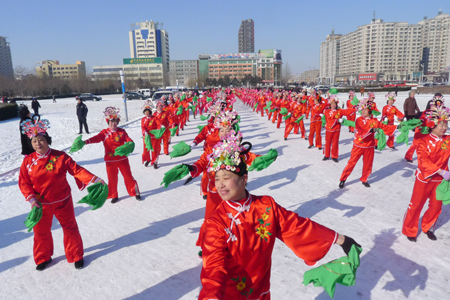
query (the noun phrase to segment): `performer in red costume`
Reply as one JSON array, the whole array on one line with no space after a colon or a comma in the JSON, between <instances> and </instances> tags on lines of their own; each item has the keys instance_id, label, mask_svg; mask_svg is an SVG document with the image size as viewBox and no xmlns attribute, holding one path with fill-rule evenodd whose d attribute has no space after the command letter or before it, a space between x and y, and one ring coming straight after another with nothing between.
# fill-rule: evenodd
<instances>
[{"instance_id":1,"label":"performer in red costume","mask_svg":"<svg viewBox=\"0 0 450 300\"><path fill-rule=\"evenodd\" d=\"M103 129L100 133L86 140L84 144L90 144L103 142L105 150L104 158L106 165L106 169L108 177L108 189L109 187L108 199L112 198L111 203L116 203L118 199L117 185L118 181L118 175L119 169L124 179L126 188L129 195L134 197L138 200L141 200L139 189L137 182L132 175L128 157L118 156L114 155L116 148L123 145L128 142L133 142L124 129L118 127L120 120L119 109L114 107L107 107L104 112L106 121L109 126L107 129Z\"/></svg>"},{"instance_id":2,"label":"performer in red costume","mask_svg":"<svg viewBox=\"0 0 450 300\"><path fill-rule=\"evenodd\" d=\"M341 245L345 253L349 253L352 245L359 246L353 239L340 234L307 218L303 218L281 206L270 196L256 196L249 193L246 189L248 178L247 164L239 153L239 147L232 147L232 152L225 148L218 148L210 158L208 172L214 174L215 182L215 187L223 200L211 217L205 220L206 233L202 244L203 254L203 265L201 273L202 289L199 296L199 300L214 299L231 299L235 300L254 299L270 299L270 286L271 258L276 238L280 239L300 258L308 265L313 265L327 254L334 243Z\"/></svg>"},{"instance_id":3,"label":"performer in red costume","mask_svg":"<svg viewBox=\"0 0 450 300\"><path fill-rule=\"evenodd\" d=\"M347 119L354 122L356 119L356 111L357 105L352 105L351 103L353 99L355 96L355 92L353 91L349 91L349 98L346 103L347 109L353 109L354 111L354 113L348 116ZM354 132L354 127L349 126L349 132Z\"/></svg>"},{"instance_id":4,"label":"performer in red costume","mask_svg":"<svg viewBox=\"0 0 450 300\"><path fill-rule=\"evenodd\" d=\"M142 108L143 112L145 116L141 119L141 127L143 138L143 145L142 162L146 168L151 161L152 161L150 153L151 153L147 148L145 144L145 138L148 134L149 135L148 131L154 129L156 129L154 118L152 115L151 105L151 101L147 99Z\"/></svg>"},{"instance_id":5,"label":"performer in red costume","mask_svg":"<svg viewBox=\"0 0 450 300\"><path fill-rule=\"evenodd\" d=\"M360 179L365 187L370 187L370 184L367 182L372 170L374 155L375 140L374 137L376 129L380 128L384 131L386 135L393 135L396 128L396 125L386 125L382 123L377 119L372 117L372 113L373 103L366 98L359 103L358 110L360 110L362 115L356 119L355 126L356 131L354 137L354 142L350 158L340 178L339 188L343 188L347 179L353 170L356 164L363 155L363 173Z\"/></svg>"},{"instance_id":6,"label":"performer in red costume","mask_svg":"<svg viewBox=\"0 0 450 300\"><path fill-rule=\"evenodd\" d=\"M169 121L169 112L164 111L165 107L167 106L165 101L165 97L162 97L161 100L157 101L156 106L156 110L157 110L153 115L155 119L157 127L156 129L161 129L162 127L166 128L166 129L163 135L159 140L159 147L157 144L157 148L161 149L161 141L163 144L163 150L165 155L169 155L169 142L170 138ZM157 166L157 164L155 168L156 170ZM154 142L158 143L158 141Z\"/></svg>"},{"instance_id":7,"label":"performer in red costume","mask_svg":"<svg viewBox=\"0 0 450 300\"><path fill-rule=\"evenodd\" d=\"M387 105L383 107L381 120L383 121L387 120L389 126L390 125L394 125L394 117L397 117L398 121L402 121L405 116L404 115L399 109L394 106L394 102L396 101L396 97L394 92L390 92L385 96L387 103ZM390 135L386 144L389 148L395 149L394 144L394 136L392 135L391 137Z\"/></svg>"},{"instance_id":8,"label":"performer in red costume","mask_svg":"<svg viewBox=\"0 0 450 300\"><path fill-rule=\"evenodd\" d=\"M418 169L416 171L416 178L411 199L404 217L402 233L407 236L408 240L415 242L417 240L418 224L422 209L428 198L429 202L428 208L423 216L421 226L422 231L426 233L429 239L436 240L437 238L434 233L434 227L441 212L442 205L442 201L436 200L436 187L444 180L450 181L450 173L448 167L448 163L450 155L450 135L445 134L448 128L450 109L433 105L430 110L427 110L422 117L424 125L431 129L431 133L424 136L417 140Z\"/></svg>"},{"instance_id":9,"label":"performer in red costume","mask_svg":"<svg viewBox=\"0 0 450 300\"><path fill-rule=\"evenodd\" d=\"M294 100L290 106L289 111L291 115L291 117L286 120L285 123L286 124L285 129L284 139L287 140L288 137L293 128L294 130L294 134L298 134L299 133L299 129L301 130L302 138L305 138L305 129L303 125L303 120L302 120L298 123L294 122L303 115L303 107L301 103L301 97L300 95L296 95L294 96L295 102Z\"/></svg>"},{"instance_id":10,"label":"performer in red costume","mask_svg":"<svg viewBox=\"0 0 450 300\"><path fill-rule=\"evenodd\" d=\"M330 109L326 109L324 112L326 122L325 126L326 132L325 138L324 157L322 160L325 161L330 158L330 153L333 161L337 163L338 162L339 148L339 140L341 128L342 117L348 117L353 114L357 111L353 109L339 109L338 104L339 100L336 95L330 95L329 101Z\"/></svg>"},{"instance_id":11,"label":"performer in red costume","mask_svg":"<svg viewBox=\"0 0 450 300\"><path fill-rule=\"evenodd\" d=\"M322 123L322 118L323 112L326 107L326 103L321 103L321 98L317 99L318 98L314 98L314 106L312 106L311 111L310 133L309 134L309 146L308 148L310 149L314 147L314 135L315 137L315 146L320 150L322 150L322 139L321 135Z\"/></svg>"},{"instance_id":12,"label":"performer in red costume","mask_svg":"<svg viewBox=\"0 0 450 300\"><path fill-rule=\"evenodd\" d=\"M76 221L70 187L67 180L67 173L75 177L78 188L82 191L89 183L103 182L101 178L95 176L72 160L72 158L64 152L56 150L50 148L51 138L47 133L50 123L46 120L37 121L35 125L31 120L22 122L22 130L31 140L31 145L35 151L24 158L20 170L18 185L26 200L31 204L31 208L39 206L38 202L42 203L42 219L33 227L34 237L33 256L38 270L42 272L52 260L53 250L53 240L51 231L53 216L57 218L63 230L64 236L64 247L67 261L74 264L76 269L81 269L84 265L83 254L84 256L83 244Z\"/></svg>"}]
</instances>

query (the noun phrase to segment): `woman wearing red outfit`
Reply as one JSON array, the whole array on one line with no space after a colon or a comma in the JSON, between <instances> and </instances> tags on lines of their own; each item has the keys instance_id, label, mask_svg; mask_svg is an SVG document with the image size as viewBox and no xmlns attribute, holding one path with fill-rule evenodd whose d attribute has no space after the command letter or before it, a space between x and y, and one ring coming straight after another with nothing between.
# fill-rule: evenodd
<instances>
[{"instance_id":1,"label":"woman wearing red outfit","mask_svg":"<svg viewBox=\"0 0 450 300\"><path fill-rule=\"evenodd\" d=\"M124 179L126 188L129 195L134 196L137 200L141 200L139 189L137 182L132 175L128 157L118 156L114 155L116 148L117 148L129 142L133 143L132 140L124 129L118 127L120 120L119 109L114 107L107 107L104 112L108 126L110 126L106 129L103 129L100 133L86 140L85 144L103 143L105 150L104 158L106 165L106 169L108 177L108 189L109 187L108 199L112 198L111 203L116 203L118 200L117 186L119 169Z\"/></svg>"},{"instance_id":2,"label":"woman wearing red outfit","mask_svg":"<svg viewBox=\"0 0 450 300\"><path fill-rule=\"evenodd\" d=\"M271 258L276 238L280 239L300 258L308 265L313 265L327 254L334 243L341 245L345 253L349 252L352 245L360 246L351 238L341 235L330 229L285 209L281 206L270 196L256 196L249 193L246 189L248 178L247 164L241 157L239 143L233 146L219 147L210 158L208 171L215 176L215 187L223 200L211 217L205 221L206 233L202 244L203 254L203 265L201 273L202 289L199 296L199 300L214 299L231 299L235 300L246 299L270 299L270 284Z\"/></svg>"},{"instance_id":3,"label":"woman wearing red outfit","mask_svg":"<svg viewBox=\"0 0 450 300\"><path fill-rule=\"evenodd\" d=\"M346 103L347 109L353 109L354 111L354 113L349 115L347 118L349 121L353 121L353 123L356 119L356 105L352 105L351 103L353 99L355 96L355 92L353 91L349 91L349 98ZM354 127L349 126L349 132L354 132Z\"/></svg>"},{"instance_id":4,"label":"woman wearing red outfit","mask_svg":"<svg viewBox=\"0 0 450 300\"><path fill-rule=\"evenodd\" d=\"M151 101L150 100L146 100L146 101L142 108L143 112L145 116L141 119L141 127L143 138L143 145L142 162L146 168L151 161L152 161L150 153L151 153L147 148L145 144L145 138L148 134L149 135L148 131L156 128L157 127L153 128L152 127L154 123L154 119L152 115L151 105Z\"/></svg>"},{"instance_id":5,"label":"woman wearing red outfit","mask_svg":"<svg viewBox=\"0 0 450 300\"><path fill-rule=\"evenodd\" d=\"M31 204L31 208L39 207L38 200L42 205L42 219L33 227L34 237L33 256L38 270L42 272L52 260L53 250L53 240L51 232L53 215L57 218L63 230L64 236L64 247L67 261L74 264L77 269L82 269L84 265L83 254L84 256L83 244L76 221L70 187L67 181L67 173L74 176L78 187L81 191L90 183L103 182L100 178L95 176L72 160L65 152L51 149L51 138L46 132L49 127L47 120L41 120L34 123L30 120L22 123L23 132L31 139L31 145L35 151L24 158L20 169L19 180L19 187L26 200Z\"/></svg>"},{"instance_id":6,"label":"woman wearing red outfit","mask_svg":"<svg viewBox=\"0 0 450 300\"><path fill-rule=\"evenodd\" d=\"M353 147L352 149L350 158L340 178L339 188L343 188L347 179L350 175L359 159L363 156L363 173L360 179L362 183L365 187L370 187L370 184L367 182L372 170L374 156L375 140L374 138L375 132L378 128L382 129L388 136L393 135L396 128L394 125L386 125L382 123L377 119L372 117L372 113L373 103L366 98L360 102L358 108L361 112L361 117L357 118L355 124L355 131Z\"/></svg>"},{"instance_id":7,"label":"woman wearing red outfit","mask_svg":"<svg viewBox=\"0 0 450 300\"><path fill-rule=\"evenodd\" d=\"M331 95L329 99L330 109L326 109L324 112L325 119L326 121L325 126L326 132L325 137L324 158L321 160L325 161L330 158L330 153L333 161L337 163L338 162L339 148L339 140L341 128L342 117L345 116L348 118L351 114L354 114L356 110L352 109L339 109L338 104L339 100L336 95Z\"/></svg>"},{"instance_id":8,"label":"woman wearing red outfit","mask_svg":"<svg viewBox=\"0 0 450 300\"><path fill-rule=\"evenodd\" d=\"M394 117L397 117L398 121L402 121L405 116L404 115L400 110L393 105L396 100L395 92L391 92L385 95L385 97L387 101L387 105L383 107L381 121L387 120L389 126L390 125L394 125ZM391 137L390 135L386 144L389 148L395 149L394 144L394 136L392 135Z\"/></svg>"},{"instance_id":9,"label":"woman wearing red outfit","mask_svg":"<svg viewBox=\"0 0 450 300\"><path fill-rule=\"evenodd\" d=\"M448 122L450 118L450 108L432 106L430 110L426 111L423 116L424 125L431 129L431 133L424 136L417 140L417 144L418 167L416 171L416 178L411 199L404 217L402 233L407 236L408 240L415 242L417 238L419 220L422 209L428 198L429 202L428 208L422 218L421 228L432 241L437 239L434 233L434 227L441 212L442 205L442 201L436 200L436 187L444 180L450 181L450 174L448 167L448 163L450 155L450 135L445 134L448 128Z\"/></svg>"},{"instance_id":10,"label":"woman wearing red outfit","mask_svg":"<svg viewBox=\"0 0 450 300\"><path fill-rule=\"evenodd\" d=\"M309 132L309 146L308 148L310 149L314 147L314 135L315 137L315 146L320 150L322 150L322 139L321 135L322 123L322 118L323 112L326 106L326 103L321 103L321 98L317 99L318 98L314 97L314 104L311 109L310 134Z\"/></svg>"}]
</instances>

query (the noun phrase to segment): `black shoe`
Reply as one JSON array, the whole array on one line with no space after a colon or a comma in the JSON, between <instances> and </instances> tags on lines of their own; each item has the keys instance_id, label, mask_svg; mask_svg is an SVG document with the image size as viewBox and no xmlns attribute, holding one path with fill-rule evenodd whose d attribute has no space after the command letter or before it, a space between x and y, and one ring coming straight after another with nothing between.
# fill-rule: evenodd
<instances>
[{"instance_id":1,"label":"black shoe","mask_svg":"<svg viewBox=\"0 0 450 300\"><path fill-rule=\"evenodd\" d=\"M207 195L203 195L203 199L206 200L207 200Z\"/></svg>"},{"instance_id":2,"label":"black shoe","mask_svg":"<svg viewBox=\"0 0 450 300\"><path fill-rule=\"evenodd\" d=\"M144 164L145 167L149 167L148 166L150 162L149 161L145 161Z\"/></svg>"},{"instance_id":3,"label":"black shoe","mask_svg":"<svg viewBox=\"0 0 450 300\"><path fill-rule=\"evenodd\" d=\"M286 136L284 139L285 140L287 140Z\"/></svg>"},{"instance_id":4,"label":"black shoe","mask_svg":"<svg viewBox=\"0 0 450 300\"><path fill-rule=\"evenodd\" d=\"M324 161L329 160L331 158L324 156L325 157L321 160Z\"/></svg>"},{"instance_id":5,"label":"black shoe","mask_svg":"<svg viewBox=\"0 0 450 300\"><path fill-rule=\"evenodd\" d=\"M416 242L417 240L417 238L415 237L411 237L407 236L407 239L412 242Z\"/></svg>"},{"instance_id":6,"label":"black shoe","mask_svg":"<svg viewBox=\"0 0 450 300\"><path fill-rule=\"evenodd\" d=\"M82 269L84 266L84 259L82 259L76 262L75 263L74 265L76 269Z\"/></svg>"},{"instance_id":7,"label":"black shoe","mask_svg":"<svg viewBox=\"0 0 450 300\"><path fill-rule=\"evenodd\" d=\"M158 169L158 165L156 163L153 165L154 169Z\"/></svg>"},{"instance_id":8,"label":"black shoe","mask_svg":"<svg viewBox=\"0 0 450 300\"><path fill-rule=\"evenodd\" d=\"M426 234L427 235L429 239L434 241L438 239L437 238L434 233L433 231L430 231L426 232Z\"/></svg>"},{"instance_id":9,"label":"black shoe","mask_svg":"<svg viewBox=\"0 0 450 300\"><path fill-rule=\"evenodd\" d=\"M375 146L375 150L378 150L378 148L379 147Z\"/></svg>"},{"instance_id":10,"label":"black shoe","mask_svg":"<svg viewBox=\"0 0 450 300\"><path fill-rule=\"evenodd\" d=\"M91 134L88 132L86 132L86 134Z\"/></svg>"},{"instance_id":11,"label":"black shoe","mask_svg":"<svg viewBox=\"0 0 450 300\"><path fill-rule=\"evenodd\" d=\"M393 147L389 147L394 150L396 149L394 145Z\"/></svg>"},{"instance_id":12,"label":"black shoe","mask_svg":"<svg viewBox=\"0 0 450 300\"><path fill-rule=\"evenodd\" d=\"M319 148L318 149L318 150L322 150L324 148L321 147Z\"/></svg>"},{"instance_id":13,"label":"black shoe","mask_svg":"<svg viewBox=\"0 0 450 300\"><path fill-rule=\"evenodd\" d=\"M140 201L141 200L141 196L139 195L138 195L134 198L136 198L136 200Z\"/></svg>"},{"instance_id":14,"label":"black shoe","mask_svg":"<svg viewBox=\"0 0 450 300\"><path fill-rule=\"evenodd\" d=\"M363 185L368 188L370 187L370 184L367 182L362 182Z\"/></svg>"},{"instance_id":15,"label":"black shoe","mask_svg":"<svg viewBox=\"0 0 450 300\"><path fill-rule=\"evenodd\" d=\"M49 260L37 265L36 268L36 270L41 271L43 271L52 260L52 258L49 259Z\"/></svg>"},{"instance_id":16,"label":"black shoe","mask_svg":"<svg viewBox=\"0 0 450 300\"><path fill-rule=\"evenodd\" d=\"M80 134L82 134L82 132L77 133Z\"/></svg>"},{"instance_id":17,"label":"black shoe","mask_svg":"<svg viewBox=\"0 0 450 300\"><path fill-rule=\"evenodd\" d=\"M413 163L413 161L412 160L404 159L408 162Z\"/></svg>"},{"instance_id":18,"label":"black shoe","mask_svg":"<svg viewBox=\"0 0 450 300\"><path fill-rule=\"evenodd\" d=\"M112 203L116 203L119 199L120 198L116 197L112 199L111 202Z\"/></svg>"},{"instance_id":19,"label":"black shoe","mask_svg":"<svg viewBox=\"0 0 450 300\"><path fill-rule=\"evenodd\" d=\"M336 158L332 158L333 161L337 163L340 161Z\"/></svg>"},{"instance_id":20,"label":"black shoe","mask_svg":"<svg viewBox=\"0 0 450 300\"><path fill-rule=\"evenodd\" d=\"M340 181L339 186L340 189L343 189L345 184L345 179L344 181Z\"/></svg>"},{"instance_id":21,"label":"black shoe","mask_svg":"<svg viewBox=\"0 0 450 300\"><path fill-rule=\"evenodd\" d=\"M308 140L308 137L307 136L303 139Z\"/></svg>"},{"instance_id":22,"label":"black shoe","mask_svg":"<svg viewBox=\"0 0 450 300\"><path fill-rule=\"evenodd\" d=\"M315 146L311 145L307 148L309 149L314 148L314 147Z\"/></svg>"}]
</instances>

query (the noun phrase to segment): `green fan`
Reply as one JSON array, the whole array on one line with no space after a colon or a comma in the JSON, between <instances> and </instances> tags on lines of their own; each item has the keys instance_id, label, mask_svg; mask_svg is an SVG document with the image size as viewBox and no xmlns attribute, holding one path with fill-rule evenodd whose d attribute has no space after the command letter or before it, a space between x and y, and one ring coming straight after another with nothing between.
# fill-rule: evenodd
<instances>
[{"instance_id":1,"label":"green fan","mask_svg":"<svg viewBox=\"0 0 450 300\"><path fill-rule=\"evenodd\" d=\"M409 139L409 134L410 130L414 129L422 124L422 121L418 119L412 119L410 120L401 122L399 126L398 126L401 133L400 134L396 139L396 142L400 144L405 142L407 146L408 145Z\"/></svg>"},{"instance_id":2,"label":"green fan","mask_svg":"<svg viewBox=\"0 0 450 300\"><path fill-rule=\"evenodd\" d=\"M69 151L69 154L76 152L80 150L84 147L85 143L86 142L82 141L82 137L80 134L74 141L72 146L71 147Z\"/></svg>"},{"instance_id":3,"label":"green fan","mask_svg":"<svg viewBox=\"0 0 450 300\"><path fill-rule=\"evenodd\" d=\"M321 121L322 127L325 127L326 123L326 119L324 113L321 117Z\"/></svg>"},{"instance_id":4,"label":"green fan","mask_svg":"<svg viewBox=\"0 0 450 300\"><path fill-rule=\"evenodd\" d=\"M109 190L107 185L100 182L98 182L91 185L87 188L88 194L79 201L77 202L80 203L85 203L91 206L92 206L92 210L95 210L103 206L106 201L108 197Z\"/></svg>"},{"instance_id":5,"label":"green fan","mask_svg":"<svg viewBox=\"0 0 450 300\"><path fill-rule=\"evenodd\" d=\"M211 102L213 99L211 97L207 97L206 101L209 102Z\"/></svg>"},{"instance_id":6,"label":"green fan","mask_svg":"<svg viewBox=\"0 0 450 300\"><path fill-rule=\"evenodd\" d=\"M133 152L135 147L135 143L133 142L126 142L126 143L116 148L114 154L116 156L127 156Z\"/></svg>"},{"instance_id":7,"label":"green fan","mask_svg":"<svg viewBox=\"0 0 450 300\"><path fill-rule=\"evenodd\" d=\"M159 129L157 129L149 131L149 133L151 133L154 137L156 139L160 139L164 134L167 128L166 127L162 127Z\"/></svg>"},{"instance_id":8,"label":"green fan","mask_svg":"<svg viewBox=\"0 0 450 300\"><path fill-rule=\"evenodd\" d=\"M382 129L378 128L378 130L376 134L375 135L375 139L379 140L378 141L377 145L377 149L381 151L381 150L385 149L386 145L386 135Z\"/></svg>"},{"instance_id":9,"label":"green fan","mask_svg":"<svg viewBox=\"0 0 450 300\"><path fill-rule=\"evenodd\" d=\"M258 103L255 103L254 108L255 111L256 107L257 109Z\"/></svg>"},{"instance_id":10,"label":"green fan","mask_svg":"<svg viewBox=\"0 0 450 300\"><path fill-rule=\"evenodd\" d=\"M267 103L266 101L266 107L265 105L264 110L269 110L272 104L272 101L268 101Z\"/></svg>"},{"instance_id":11,"label":"green fan","mask_svg":"<svg viewBox=\"0 0 450 300\"><path fill-rule=\"evenodd\" d=\"M181 104L178 108L177 113L176 111L176 115L181 115L183 112L183 107Z\"/></svg>"},{"instance_id":12,"label":"green fan","mask_svg":"<svg viewBox=\"0 0 450 300\"><path fill-rule=\"evenodd\" d=\"M442 180L442 182L437 186L436 191L436 200L442 201L444 205L446 205L450 203L450 181Z\"/></svg>"},{"instance_id":13,"label":"green fan","mask_svg":"<svg viewBox=\"0 0 450 300\"><path fill-rule=\"evenodd\" d=\"M39 202L36 203L40 206L39 207L33 206L32 210L31 210L26 219L24 222L25 226L28 228L28 232L30 232L35 225L39 222L42 217L43 211L42 206L43 205Z\"/></svg>"},{"instance_id":14,"label":"green fan","mask_svg":"<svg viewBox=\"0 0 450 300\"><path fill-rule=\"evenodd\" d=\"M152 151L154 150L151 143L151 139L150 135L146 135L144 138L144 142L146 147L148 151Z\"/></svg>"},{"instance_id":15,"label":"green fan","mask_svg":"<svg viewBox=\"0 0 450 300\"><path fill-rule=\"evenodd\" d=\"M352 127L354 128L355 126L355 121L352 121L345 119L344 118L341 124L345 126Z\"/></svg>"},{"instance_id":16,"label":"green fan","mask_svg":"<svg viewBox=\"0 0 450 300\"><path fill-rule=\"evenodd\" d=\"M182 101L186 99L186 94L183 94L180 99Z\"/></svg>"},{"instance_id":17,"label":"green fan","mask_svg":"<svg viewBox=\"0 0 450 300\"><path fill-rule=\"evenodd\" d=\"M295 123L299 124L301 120L302 121L304 117L304 115L302 115L302 116L298 118L295 122Z\"/></svg>"},{"instance_id":18,"label":"green fan","mask_svg":"<svg viewBox=\"0 0 450 300\"><path fill-rule=\"evenodd\" d=\"M161 183L162 186L164 183L164 187L167 188L169 184L175 181L177 181L189 174L189 170L187 166L185 165L180 164L165 173L164 176L163 180Z\"/></svg>"},{"instance_id":19,"label":"green fan","mask_svg":"<svg viewBox=\"0 0 450 300\"><path fill-rule=\"evenodd\" d=\"M381 112L374 110L372 110L372 115L377 116L381 115Z\"/></svg>"},{"instance_id":20,"label":"green fan","mask_svg":"<svg viewBox=\"0 0 450 300\"><path fill-rule=\"evenodd\" d=\"M282 115L286 115L288 112L287 108L283 108L285 107L281 108L280 114Z\"/></svg>"},{"instance_id":21,"label":"green fan","mask_svg":"<svg viewBox=\"0 0 450 300\"><path fill-rule=\"evenodd\" d=\"M174 136L175 136L176 133L179 127L177 126L179 125L176 126L173 128L168 129L170 130L172 138Z\"/></svg>"},{"instance_id":22,"label":"green fan","mask_svg":"<svg viewBox=\"0 0 450 300\"><path fill-rule=\"evenodd\" d=\"M255 171L260 171L265 169L271 165L277 158L278 157L278 153L276 149L270 149L268 153L262 156L256 157L252 163L248 170L250 171L257 170Z\"/></svg>"},{"instance_id":23,"label":"green fan","mask_svg":"<svg viewBox=\"0 0 450 300\"><path fill-rule=\"evenodd\" d=\"M183 140L176 145L173 146L173 150L170 152L169 156L172 158L178 157L186 155L191 152L191 147L184 142Z\"/></svg>"},{"instance_id":24,"label":"green fan","mask_svg":"<svg viewBox=\"0 0 450 300\"><path fill-rule=\"evenodd\" d=\"M333 88L329 90L329 93L333 95L338 94L338 90L335 88Z\"/></svg>"},{"instance_id":25,"label":"green fan","mask_svg":"<svg viewBox=\"0 0 450 300\"><path fill-rule=\"evenodd\" d=\"M201 121L205 121L209 119L210 115L205 116L203 115L200 116Z\"/></svg>"},{"instance_id":26,"label":"green fan","mask_svg":"<svg viewBox=\"0 0 450 300\"><path fill-rule=\"evenodd\" d=\"M292 115L291 114L287 114L287 115L283 117L283 120L287 120L287 119L291 118Z\"/></svg>"},{"instance_id":27,"label":"green fan","mask_svg":"<svg viewBox=\"0 0 450 300\"><path fill-rule=\"evenodd\" d=\"M206 125L200 125L196 127L199 129L199 134L201 132Z\"/></svg>"},{"instance_id":28,"label":"green fan","mask_svg":"<svg viewBox=\"0 0 450 300\"><path fill-rule=\"evenodd\" d=\"M354 96L353 100L351 102L352 105L358 105L360 102L356 96Z\"/></svg>"}]
</instances>

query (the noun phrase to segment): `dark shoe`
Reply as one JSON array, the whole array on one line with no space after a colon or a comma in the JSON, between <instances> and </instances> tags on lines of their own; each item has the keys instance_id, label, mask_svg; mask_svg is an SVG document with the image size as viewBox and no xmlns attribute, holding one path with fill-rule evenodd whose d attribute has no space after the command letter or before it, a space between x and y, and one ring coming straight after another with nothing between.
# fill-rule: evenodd
<instances>
[{"instance_id":1,"label":"dark shoe","mask_svg":"<svg viewBox=\"0 0 450 300\"><path fill-rule=\"evenodd\" d=\"M340 161L336 158L332 158L333 161L337 163Z\"/></svg>"},{"instance_id":2,"label":"dark shoe","mask_svg":"<svg viewBox=\"0 0 450 300\"><path fill-rule=\"evenodd\" d=\"M318 150L322 150L324 148L321 147L319 148L318 149Z\"/></svg>"},{"instance_id":3,"label":"dark shoe","mask_svg":"<svg viewBox=\"0 0 450 300\"><path fill-rule=\"evenodd\" d=\"M393 147L389 147L394 150L396 149L394 145Z\"/></svg>"},{"instance_id":4,"label":"dark shoe","mask_svg":"<svg viewBox=\"0 0 450 300\"><path fill-rule=\"evenodd\" d=\"M416 242L417 240L417 238L415 237L411 237L407 236L407 239L412 242Z\"/></svg>"},{"instance_id":5,"label":"dark shoe","mask_svg":"<svg viewBox=\"0 0 450 300\"><path fill-rule=\"evenodd\" d=\"M426 232L426 234L427 235L429 239L434 241L438 239L437 238L434 233L433 231L430 231Z\"/></svg>"},{"instance_id":6,"label":"dark shoe","mask_svg":"<svg viewBox=\"0 0 450 300\"><path fill-rule=\"evenodd\" d=\"M82 132L77 133L80 134L82 134Z\"/></svg>"},{"instance_id":7,"label":"dark shoe","mask_svg":"<svg viewBox=\"0 0 450 300\"><path fill-rule=\"evenodd\" d=\"M144 164L145 167L149 167L148 166L150 162L149 161L145 161Z\"/></svg>"},{"instance_id":8,"label":"dark shoe","mask_svg":"<svg viewBox=\"0 0 450 300\"><path fill-rule=\"evenodd\" d=\"M112 203L116 203L119 199L120 198L116 197L112 199L111 202Z\"/></svg>"},{"instance_id":9,"label":"dark shoe","mask_svg":"<svg viewBox=\"0 0 450 300\"><path fill-rule=\"evenodd\" d=\"M285 140L287 140L286 136L284 139Z\"/></svg>"},{"instance_id":10,"label":"dark shoe","mask_svg":"<svg viewBox=\"0 0 450 300\"><path fill-rule=\"evenodd\" d=\"M370 184L367 182L362 182L363 185L368 188L370 187Z\"/></svg>"},{"instance_id":11,"label":"dark shoe","mask_svg":"<svg viewBox=\"0 0 450 300\"><path fill-rule=\"evenodd\" d=\"M207 195L203 195L203 199L206 200L207 200Z\"/></svg>"},{"instance_id":12,"label":"dark shoe","mask_svg":"<svg viewBox=\"0 0 450 300\"><path fill-rule=\"evenodd\" d=\"M49 259L49 260L37 265L36 268L36 270L41 271L43 271L52 260L52 258Z\"/></svg>"},{"instance_id":13,"label":"dark shoe","mask_svg":"<svg viewBox=\"0 0 450 300\"><path fill-rule=\"evenodd\" d=\"M156 163L153 165L154 169L158 169L158 165Z\"/></svg>"},{"instance_id":14,"label":"dark shoe","mask_svg":"<svg viewBox=\"0 0 450 300\"><path fill-rule=\"evenodd\" d=\"M314 147L315 146L311 145L307 148L309 149L314 148Z\"/></svg>"},{"instance_id":15,"label":"dark shoe","mask_svg":"<svg viewBox=\"0 0 450 300\"><path fill-rule=\"evenodd\" d=\"M308 140L308 136L307 136L303 139Z\"/></svg>"},{"instance_id":16,"label":"dark shoe","mask_svg":"<svg viewBox=\"0 0 450 300\"><path fill-rule=\"evenodd\" d=\"M136 198L136 200L140 201L141 200L141 196L139 195L138 195L134 198Z\"/></svg>"},{"instance_id":17,"label":"dark shoe","mask_svg":"<svg viewBox=\"0 0 450 300\"><path fill-rule=\"evenodd\" d=\"M82 269L84 266L84 259L82 259L76 262L75 263L74 265L76 269Z\"/></svg>"},{"instance_id":18,"label":"dark shoe","mask_svg":"<svg viewBox=\"0 0 450 300\"><path fill-rule=\"evenodd\" d=\"M87 132L85 133L89 134L91 133Z\"/></svg>"},{"instance_id":19,"label":"dark shoe","mask_svg":"<svg viewBox=\"0 0 450 300\"><path fill-rule=\"evenodd\" d=\"M343 189L345 184L345 179L344 181L340 181L339 186L340 189Z\"/></svg>"},{"instance_id":20,"label":"dark shoe","mask_svg":"<svg viewBox=\"0 0 450 300\"><path fill-rule=\"evenodd\" d=\"M321 160L324 161L329 160L331 158L324 156L325 157Z\"/></svg>"},{"instance_id":21,"label":"dark shoe","mask_svg":"<svg viewBox=\"0 0 450 300\"><path fill-rule=\"evenodd\" d=\"M378 150L378 148L379 147L375 146L375 150Z\"/></svg>"},{"instance_id":22,"label":"dark shoe","mask_svg":"<svg viewBox=\"0 0 450 300\"><path fill-rule=\"evenodd\" d=\"M404 159L408 162L413 163L413 161L412 160Z\"/></svg>"}]
</instances>

